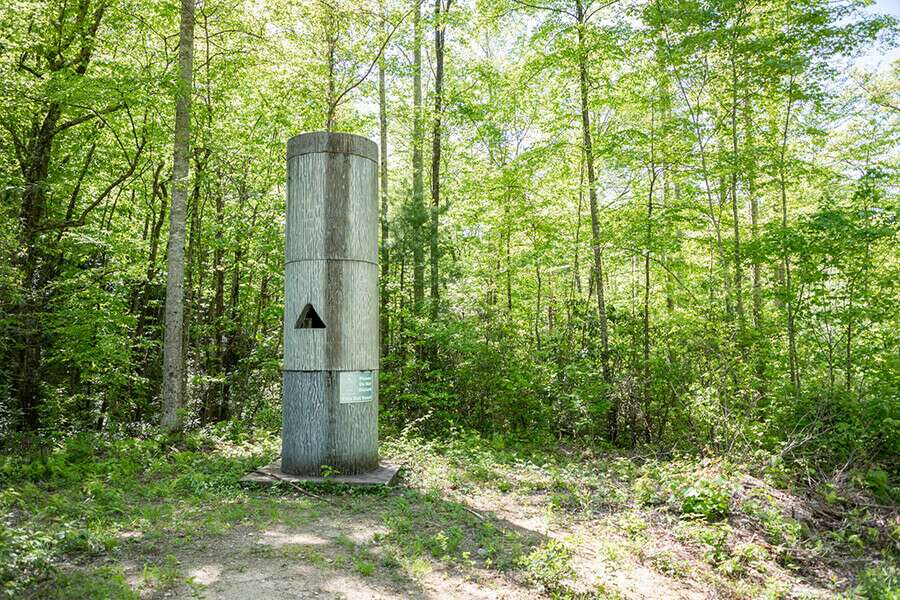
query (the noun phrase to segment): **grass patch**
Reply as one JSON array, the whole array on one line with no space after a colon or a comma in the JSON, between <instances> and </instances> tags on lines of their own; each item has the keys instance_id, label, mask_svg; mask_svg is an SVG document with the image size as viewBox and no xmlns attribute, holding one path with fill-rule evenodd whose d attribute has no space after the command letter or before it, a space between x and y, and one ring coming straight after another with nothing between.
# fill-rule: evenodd
<instances>
[{"instance_id":1,"label":"grass patch","mask_svg":"<svg viewBox=\"0 0 900 600\"><path fill-rule=\"evenodd\" d=\"M297 561L321 570L390 581L404 588L434 570L478 582L483 577L502 579L557 598L605 598L617 595L611 586L583 589L591 579L576 571L599 559L607 572L626 572L641 563L664 581L696 581L735 597L778 597L803 577L804 567L837 564L849 558L868 570L843 571L844 591L834 582L828 590L869 598L895 598L897 528L880 527L865 508L851 503L866 486L888 493L881 473L859 479L856 489L820 485L822 504L844 515L844 525L829 530L792 516L802 499L747 475L750 469L722 461L680 457L664 460L530 446L519 448L467 434L429 441L407 435L385 441L383 454L406 465L403 484L397 488L357 489L331 483L314 491L325 501L299 495L290 485L244 490L237 481L245 472L274 458L279 442L273 435L210 430L191 434L176 442L158 436L140 440L77 436L41 456L4 457L0 463L0 580L4 597L117 597L198 588L182 571L176 556L214 546L216 536L240 536L272 528L308 530L326 524L324 544L244 544L241 551L257 559ZM129 587L120 568L105 567L125 554L144 571L128 572L135 589ZM366 522L376 530L362 539L347 523ZM587 550L568 540L607 540Z\"/></svg>"}]
</instances>

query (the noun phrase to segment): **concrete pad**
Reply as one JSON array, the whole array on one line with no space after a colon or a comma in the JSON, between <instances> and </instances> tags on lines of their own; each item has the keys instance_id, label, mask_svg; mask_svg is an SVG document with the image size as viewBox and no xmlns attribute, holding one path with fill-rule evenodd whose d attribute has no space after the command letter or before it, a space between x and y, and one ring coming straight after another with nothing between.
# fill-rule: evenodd
<instances>
[{"instance_id":1,"label":"concrete pad","mask_svg":"<svg viewBox=\"0 0 900 600\"><path fill-rule=\"evenodd\" d=\"M264 485L271 485L279 481L283 481L295 483L315 483L322 484L328 482L353 486L391 486L395 481L401 466L382 462L374 471L353 475L335 475L327 478L316 476L308 476L287 474L281 471L281 461L279 459L246 475L240 479L240 483L250 483Z\"/></svg>"}]
</instances>

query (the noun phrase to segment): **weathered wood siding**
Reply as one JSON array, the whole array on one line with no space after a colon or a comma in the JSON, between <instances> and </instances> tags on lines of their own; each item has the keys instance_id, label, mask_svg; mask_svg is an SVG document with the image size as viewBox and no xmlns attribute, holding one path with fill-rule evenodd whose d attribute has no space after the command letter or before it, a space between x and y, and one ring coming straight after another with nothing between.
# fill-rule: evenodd
<instances>
[{"instance_id":1,"label":"weathered wood siding","mask_svg":"<svg viewBox=\"0 0 900 600\"><path fill-rule=\"evenodd\" d=\"M379 368L379 353L377 343L373 345L368 341L378 339L378 267L374 264L354 261L311 260L286 264L285 276L284 370L373 370ZM296 321L306 304L311 304L324 322L325 329L296 329Z\"/></svg>"},{"instance_id":2,"label":"weathered wood siding","mask_svg":"<svg viewBox=\"0 0 900 600\"><path fill-rule=\"evenodd\" d=\"M287 200L285 262L284 367L282 469L285 473L317 475L325 464L345 473L358 473L377 467L378 365L378 261L377 145L364 138L347 134L313 133L297 136L288 141L287 166ZM372 372L371 401L341 402L341 372ZM324 324L324 328L296 328L298 318L307 304L312 306Z\"/></svg>"},{"instance_id":3,"label":"weathered wood siding","mask_svg":"<svg viewBox=\"0 0 900 600\"><path fill-rule=\"evenodd\" d=\"M288 192L289 202L286 225L286 264L294 261L326 258L364 261L376 264L378 259L378 205L367 197L373 181L377 181L377 164L371 160L354 155L322 153L301 155L288 160Z\"/></svg>"},{"instance_id":4,"label":"weathered wood siding","mask_svg":"<svg viewBox=\"0 0 900 600\"><path fill-rule=\"evenodd\" d=\"M377 421L378 415L377 372L375 372L374 395L372 402L345 404L339 402L339 371L284 371L283 381L285 398L283 420L284 431L292 435L283 435L282 454L282 471L286 473L319 475L322 465L329 465L344 474L355 474L376 468L378 464L377 443Z\"/></svg>"}]
</instances>

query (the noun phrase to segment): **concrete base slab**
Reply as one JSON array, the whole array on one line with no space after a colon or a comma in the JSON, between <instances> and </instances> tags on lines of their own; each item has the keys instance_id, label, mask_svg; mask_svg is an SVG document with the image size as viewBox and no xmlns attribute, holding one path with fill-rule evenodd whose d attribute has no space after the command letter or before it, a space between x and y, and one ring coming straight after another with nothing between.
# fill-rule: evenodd
<instances>
[{"instance_id":1,"label":"concrete base slab","mask_svg":"<svg viewBox=\"0 0 900 600\"><path fill-rule=\"evenodd\" d=\"M295 483L322 483L329 482L353 486L391 486L395 481L401 466L382 462L374 471L353 475L337 475L326 478L317 476L308 476L287 474L281 471L281 461L279 459L246 475L240 479L240 483L249 483L265 485L271 485L279 481L283 481Z\"/></svg>"}]
</instances>

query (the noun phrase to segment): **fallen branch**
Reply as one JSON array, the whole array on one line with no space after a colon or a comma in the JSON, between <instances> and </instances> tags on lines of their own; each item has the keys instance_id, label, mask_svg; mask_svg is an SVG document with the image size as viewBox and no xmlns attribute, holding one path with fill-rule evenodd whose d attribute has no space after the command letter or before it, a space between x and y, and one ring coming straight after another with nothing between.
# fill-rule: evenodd
<instances>
[{"instance_id":1,"label":"fallen branch","mask_svg":"<svg viewBox=\"0 0 900 600\"><path fill-rule=\"evenodd\" d=\"M294 482L286 478L282 477L258 469L253 471L253 473L263 475L288 484L296 491L301 494L326 503L330 505L334 506L333 502L306 490L301 487Z\"/></svg>"},{"instance_id":2,"label":"fallen branch","mask_svg":"<svg viewBox=\"0 0 900 600\"><path fill-rule=\"evenodd\" d=\"M479 520L483 521L487 518L485 516L470 508L464 505L461 505L463 509L478 518Z\"/></svg>"}]
</instances>

